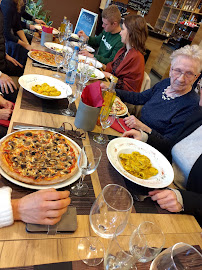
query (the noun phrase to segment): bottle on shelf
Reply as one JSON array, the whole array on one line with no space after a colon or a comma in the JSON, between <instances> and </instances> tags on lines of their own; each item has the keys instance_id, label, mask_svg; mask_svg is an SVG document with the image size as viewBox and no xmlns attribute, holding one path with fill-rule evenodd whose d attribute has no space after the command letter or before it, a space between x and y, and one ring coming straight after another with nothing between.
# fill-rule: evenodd
<instances>
[{"instance_id":1,"label":"bottle on shelf","mask_svg":"<svg viewBox=\"0 0 202 270\"><path fill-rule=\"evenodd\" d=\"M60 32L64 33L66 28L67 22L68 24L67 18L68 17L64 16L63 21L61 23L60 28Z\"/></svg>"},{"instance_id":2,"label":"bottle on shelf","mask_svg":"<svg viewBox=\"0 0 202 270\"><path fill-rule=\"evenodd\" d=\"M70 60L69 65L69 70L71 71L67 72L66 77L66 83L69 84L73 85L75 83L76 75L78 67L78 56L79 48L80 47L76 46L74 47L74 51Z\"/></svg>"},{"instance_id":3,"label":"bottle on shelf","mask_svg":"<svg viewBox=\"0 0 202 270\"><path fill-rule=\"evenodd\" d=\"M103 91L103 96L104 102L100 111L100 115L101 114L103 109L106 108L107 108L108 112L108 116L109 115L114 101L116 96L116 92L115 90L116 84L118 80L118 78L112 75L110 76L111 82L109 86L106 91ZM97 124L100 125L100 117L98 117L98 119Z\"/></svg>"}]
</instances>

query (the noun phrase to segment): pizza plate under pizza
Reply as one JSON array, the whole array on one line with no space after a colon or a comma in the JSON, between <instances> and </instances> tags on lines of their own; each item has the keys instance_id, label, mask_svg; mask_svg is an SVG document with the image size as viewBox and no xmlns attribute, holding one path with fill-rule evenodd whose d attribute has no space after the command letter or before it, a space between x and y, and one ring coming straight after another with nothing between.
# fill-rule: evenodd
<instances>
[{"instance_id":1,"label":"pizza plate under pizza","mask_svg":"<svg viewBox=\"0 0 202 270\"><path fill-rule=\"evenodd\" d=\"M38 190L42 189L53 188L58 189L69 185L75 182L81 175L81 171L77 168L72 176L66 180L61 181L51 184L50 183L44 184L40 184L40 182L36 184L31 184L17 180L6 172L0 166L0 174L4 177L9 181L17 185L27 188ZM80 146L71 139L68 137L62 134L52 131L51 132L54 135L62 136L63 137L72 144L75 149L76 152L78 152L77 155L79 154L81 150ZM10 136L12 136L16 134L21 131L17 131L7 135L0 140L0 145ZM23 132L30 132L41 131L36 129L30 130L23 130ZM48 130L44 130L49 132L51 131Z\"/></svg>"}]
</instances>

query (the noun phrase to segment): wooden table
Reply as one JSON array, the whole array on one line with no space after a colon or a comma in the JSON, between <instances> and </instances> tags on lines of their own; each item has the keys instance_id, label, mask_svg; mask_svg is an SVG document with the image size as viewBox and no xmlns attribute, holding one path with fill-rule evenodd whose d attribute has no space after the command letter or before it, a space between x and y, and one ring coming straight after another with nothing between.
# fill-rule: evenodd
<instances>
[{"instance_id":1,"label":"wooden table","mask_svg":"<svg viewBox=\"0 0 202 270\"><path fill-rule=\"evenodd\" d=\"M0 229L0 268L31 265L57 262L78 260L77 247L80 238L92 235L95 235L90 226L88 216L86 215L77 215L78 228L73 234L59 234L55 235L37 234L28 234L25 230L25 224L21 222L15 222L12 226ZM146 220L153 221L159 225L164 233L166 238L165 247L168 247L178 242L182 241L194 245L198 245L202 248L201 228L200 227L193 216L177 214L141 214L133 213L130 217L130 222L137 225ZM21 109L21 105L23 89L20 88L18 96L8 132L10 132L14 122L19 122L23 124L30 124L56 127L60 126L62 122L67 121L67 117L62 115L58 115L36 111ZM28 59L24 74L37 73L51 76L54 72L44 69L40 69L32 67L32 60ZM96 171L92 175L92 182L96 198L101 190L100 182L102 179L100 180ZM106 132L109 134L120 135L119 133L109 128ZM68 117L68 122L74 123L74 118ZM108 240L102 239L102 241L107 248ZM94 132L99 132L101 128L96 126ZM41 49L40 45L35 42L35 47ZM79 101L77 100L77 106Z\"/></svg>"}]
</instances>

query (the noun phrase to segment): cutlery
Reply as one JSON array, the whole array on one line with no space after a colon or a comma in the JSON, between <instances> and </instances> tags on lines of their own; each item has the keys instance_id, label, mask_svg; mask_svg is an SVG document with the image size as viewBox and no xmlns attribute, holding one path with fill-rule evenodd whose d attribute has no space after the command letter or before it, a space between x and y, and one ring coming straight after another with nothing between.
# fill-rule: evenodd
<instances>
[{"instance_id":1,"label":"cutlery","mask_svg":"<svg viewBox=\"0 0 202 270\"><path fill-rule=\"evenodd\" d=\"M49 130L58 132L62 132L63 131L64 133L64 128L62 126L59 128L42 127L40 126L32 126L20 125L17 125L13 126L14 131L15 130L28 129L34 129Z\"/></svg>"},{"instance_id":2,"label":"cutlery","mask_svg":"<svg viewBox=\"0 0 202 270\"><path fill-rule=\"evenodd\" d=\"M34 63L31 64L35 67L38 67L52 70L53 71L57 71L57 67L52 67L37 63L32 62ZM60 69L60 72L65 73L65 71Z\"/></svg>"},{"instance_id":3,"label":"cutlery","mask_svg":"<svg viewBox=\"0 0 202 270\"><path fill-rule=\"evenodd\" d=\"M127 131L124 126L123 126L119 120L119 117L117 115L116 118L118 123L124 131Z\"/></svg>"},{"instance_id":4,"label":"cutlery","mask_svg":"<svg viewBox=\"0 0 202 270\"><path fill-rule=\"evenodd\" d=\"M133 194L133 198L137 201L140 201L141 202L145 200L147 198L152 196L148 195L141 195Z\"/></svg>"}]
</instances>

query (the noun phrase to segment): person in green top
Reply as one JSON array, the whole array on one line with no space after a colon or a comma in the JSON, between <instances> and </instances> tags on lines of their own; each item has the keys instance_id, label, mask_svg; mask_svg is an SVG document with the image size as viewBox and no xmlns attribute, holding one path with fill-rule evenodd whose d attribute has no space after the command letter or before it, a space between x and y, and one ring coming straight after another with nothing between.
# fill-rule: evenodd
<instances>
[{"instance_id":1,"label":"person in green top","mask_svg":"<svg viewBox=\"0 0 202 270\"><path fill-rule=\"evenodd\" d=\"M120 25L121 19L121 14L117 6L115 5L111 5L102 11L102 22L103 22L102 26L104 30L98 36L94 37L88 37L82 30L78 32L79 37L83 36L86 41L88 41L89 45L95 48L98 48L97 54L95 56L92 54L84 50L79 53L81 54L90 57L94 57L99 61L106 65L109 62L113 61L114 58L119 49L123 47L123 42L122 44L120 34L121 29Z\"/></svg>"}]
</instances>

